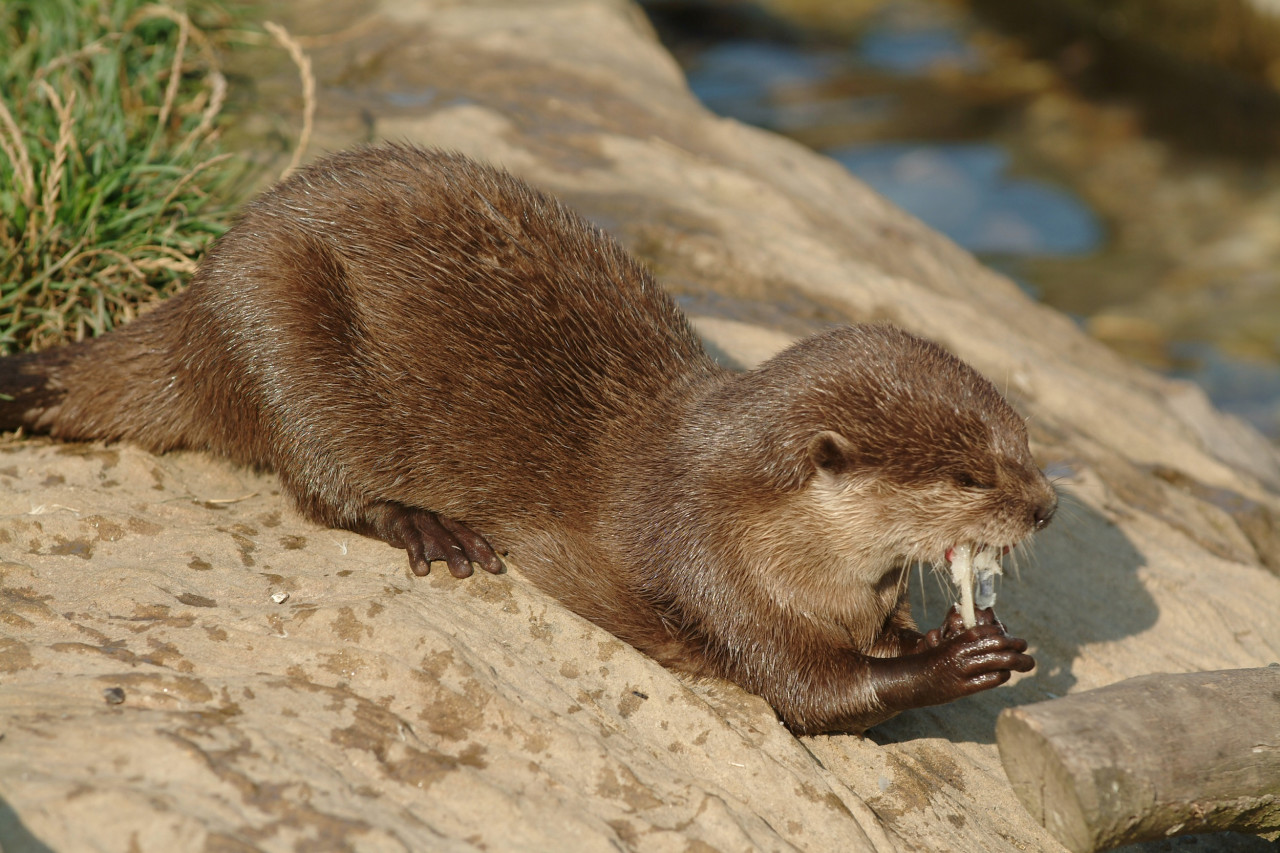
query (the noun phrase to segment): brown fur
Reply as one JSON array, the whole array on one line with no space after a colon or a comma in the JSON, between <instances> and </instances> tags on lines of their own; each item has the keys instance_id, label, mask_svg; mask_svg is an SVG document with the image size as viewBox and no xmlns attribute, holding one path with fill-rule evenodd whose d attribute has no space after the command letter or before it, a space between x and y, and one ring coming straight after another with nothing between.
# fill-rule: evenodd
<instances>
[{"instance_id":1,"label":"brown fur","mask_svg":"<svg viewBox=\"0 0 1280 853\"><path fill-rule=\"evenodd\" d=\"M955 698L944 690L899 700L876 662L934 648L943 637L915 633L905 598L904 568L912 561L938 562L958 542L1016 545L1053 514L1054 493L1031 459L1022 422L985 379L938 347L888 326L841 327L802 341L751 373L734 375L713 365L669 296L614 241L549 198L504 174L455 155L387 145L340 154L302 171L249 205L237 225L214 246L187 290L120 330L88 344L0 361L1 428L23 426L64 439L128 440L151 450L200 449L273 470L304 513L319 523L379 535L399 545L386 520L405 506L460 521L512 556L533 581L577 612L675 669L729 678L764 696L797 731L866 727L915 701Z\"/></svg>"}]
</instances>

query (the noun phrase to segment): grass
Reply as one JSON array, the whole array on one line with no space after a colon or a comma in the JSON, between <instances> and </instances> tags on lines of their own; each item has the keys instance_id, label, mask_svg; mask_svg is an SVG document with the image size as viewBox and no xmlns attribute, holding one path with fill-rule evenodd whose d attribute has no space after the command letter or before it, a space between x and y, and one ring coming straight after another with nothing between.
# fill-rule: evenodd
<instances>
[{"instance_id":1,"label":"grass","mask_svg":"<svg viewBox=\"0 0 1280 853\"><path fill-rule=\"evenodd\" d=\"M186 13L174 7L135 0L4 0L0 5L0 353L42 348L106 332L185 283L210 240L225 230L244 184L245 168L218 147L218 121L227 88L208 34ZM226 25L226 13L209 2L199 8L216 26Z\"/></svg>"}]
</instances>

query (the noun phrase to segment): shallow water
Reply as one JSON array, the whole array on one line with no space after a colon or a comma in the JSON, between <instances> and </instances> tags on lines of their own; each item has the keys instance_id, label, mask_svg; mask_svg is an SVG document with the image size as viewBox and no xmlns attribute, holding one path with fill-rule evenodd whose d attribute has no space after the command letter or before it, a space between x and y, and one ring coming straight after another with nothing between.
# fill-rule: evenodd
<instances>
[{"instance_id":1,"label":"shallow water","mask_svg":"<svg viewBox=\"0 0 1280 853\"><path fill-rule=\"evenodd\" d=\"M1001 145L981 142L960 143L940 142L925 143L904 142L898 143L865 143L828 149L828 153L879 193L977 254L1068 255L1092 253L1101 247L1104 237L1101 221L1085 203L1067 189L1037 178L1019 176L1011 171L1011 153Z\"/></svg>"},{"instance_id":2,"label":"shallow water","mask_svg":"<svg viewBox=\"0 0 1280 853\"><path fill-rule=\"evenodd\" d=\"M712 111L791 136L837 159L880 193L1017 280L1030 294L1067 312L1098 338L1151 367L1201 383L1219 407L1247 419L1275 441L1280 437L1280 171L1270 159L1234 153L1259 148L1253 141L1226 137L1240 128L1223 123L1223 150L1194 150L1146 130L1141 106L1113 96L1081 95L1062 75L1069 62L1045 62L953 4L918 0L886 0L840 35L797 28L756 15L734 19L697 13L698 4L651 3L647 6L664 39L684 65L692 89ZM1206 113L1188 98L1186 121L1194 125Z\"/></svg>"}]
</instances>

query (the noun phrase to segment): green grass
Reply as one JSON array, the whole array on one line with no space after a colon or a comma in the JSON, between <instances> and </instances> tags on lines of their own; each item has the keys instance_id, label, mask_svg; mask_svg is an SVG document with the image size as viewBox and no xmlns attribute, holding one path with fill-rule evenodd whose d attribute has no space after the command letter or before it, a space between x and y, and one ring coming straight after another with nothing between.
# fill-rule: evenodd
<instances>
[{"instance_id":1,"label":"green grass","mask_svg":"<svg viewBox=\"0 0 1280 853\"><path fill-rule=\"evenodd\" d=\"M217 146L217 124L226 89L209 36L177 8L136 0L3 0L0 4L0 353L42 348L103 333L185 283L210 240L225 230L246 170ZM207 24L226 25L225 13L209 2L198 6Z\"/></svg>"}]
</instances>

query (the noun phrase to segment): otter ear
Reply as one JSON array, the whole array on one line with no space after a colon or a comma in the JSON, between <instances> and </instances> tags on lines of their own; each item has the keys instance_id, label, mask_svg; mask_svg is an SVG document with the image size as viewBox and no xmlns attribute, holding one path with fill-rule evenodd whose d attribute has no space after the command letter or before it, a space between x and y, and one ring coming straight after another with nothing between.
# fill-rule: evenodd
<instances>
[{"instance_id":1,"label":"otter ear","mask_svg":"<svg viewBox=\"0 0 1280 853\"><path fill-rule=\"evenodd\" d=\"M815 434L809 443L808 450L809 456L816 470L823 471L834 475L842 473L850 468L853 455L853 446L845 437L834 431L825 430Z\"/></svg>"}]
</instances>

